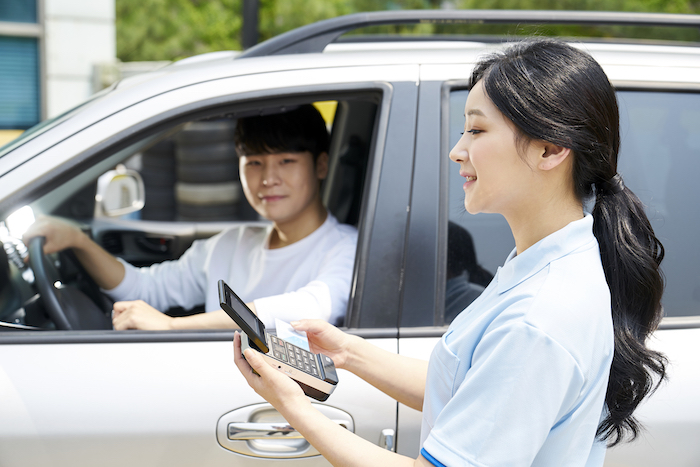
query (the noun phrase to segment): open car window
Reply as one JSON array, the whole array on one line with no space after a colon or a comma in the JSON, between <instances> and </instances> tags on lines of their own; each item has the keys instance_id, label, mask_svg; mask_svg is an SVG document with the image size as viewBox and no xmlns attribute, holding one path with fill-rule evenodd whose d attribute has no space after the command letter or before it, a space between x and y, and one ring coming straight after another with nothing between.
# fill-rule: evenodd
<instances>
[{"instance_id":1,"label":"open car window","mask_svg":"<svg viewBox=\"0 0 700 467\"><path fill-rule=\"evenodd\" d=\"M329 210L340 222L359 227L365 182L375 139L375 126L382 96L378 91L347 92L289 97L241 104L229 104L158 125L156 129L131 137L128 143L120 142L117 149L104 151L74 177L29 203L36 216L43 214L63 217L79 224L95 241L112 254L136 266L145 266L164 261L178 259L195 240L209 237L237 223L265 223L250 206L243 195L238 172L238 162L233 137L237 119L246 116L278 112L306 103L312 103L323 116L330 134L329 174L322 186L322 199ZM5 247L0 262L2 278L0 294L0 320L5 331L26 326L35 329L56 329L56 325L46 312L42 299L35 286L32 270L24 263L28 251L21 243L11 240L8 232L4 232L3 243ZM107 217L96 201L97 186L100 176L120 165L136 171L142 178L145 190L145 205L139 211L116 217ZM95 294L96 288L70 251L50 257L60 277L61 287L80 290L108 314L111 306ZM201 306L190 310L174 309L167 312L176 316L204 311Z\"/></svg>"}]
</instances>

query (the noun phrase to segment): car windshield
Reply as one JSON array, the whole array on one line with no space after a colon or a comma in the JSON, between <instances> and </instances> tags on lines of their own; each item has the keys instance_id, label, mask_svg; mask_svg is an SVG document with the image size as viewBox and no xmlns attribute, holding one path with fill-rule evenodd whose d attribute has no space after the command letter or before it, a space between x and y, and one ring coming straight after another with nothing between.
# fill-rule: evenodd
<instances>
[{"instance_id":1,"label":"car windshield","mask_svg":"<svg viewBox=\"0 0 700 467\"><path fill-rule=\"evenodd\" d=\"M91 96L85 101L65 112L59 115L43 121L23 132L20 136L0 147L0 157L1 157L30 140L71 117L87 104L94 102L100 99L114 88L110 87Z\"/></svg>"}]
</instances>

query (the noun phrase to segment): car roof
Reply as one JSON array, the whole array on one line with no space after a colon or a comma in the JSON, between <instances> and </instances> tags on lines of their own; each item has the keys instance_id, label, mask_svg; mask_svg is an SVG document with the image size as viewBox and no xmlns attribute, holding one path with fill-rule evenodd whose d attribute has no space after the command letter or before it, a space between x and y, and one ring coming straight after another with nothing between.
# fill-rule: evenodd
<instances>
[{"instance_id":1,"label":"car roof","mask_svg":"<svg viewBox=\"0 0 700 467\"><path fill-rule=\"evenodd\" d=\"M321 53L244 58L234 59L236 52L215 53L192 57L198 60L186 59L152 72L124 79L116 85L114 89L123 90L150 81L157 81L161 85L173 80L171 86L175 87L215 79L259 73L320 68L411 64L474 63L483 55L503 48L505 43L434 41L399 41L399 42L331 44ZM586 42L573 40L569 42L591 53L601 64L700 67L700 48L677 45Z\"/></svg>"},{"instance_id":2,"label":"car roof","mask_svg":"<svg viewBox=\"0 0 700 467\"><path fill-rule=\"evenodd\" d=\"M477 37L450 37L445 40L438 37L408 37L358 38L354 35L342 42L337 41L340 34L368 24L393 24L399 22L441 21L448 17L450 21L514 22L583 24L655 24L700 27L700 15L679 15L595 12L476 10L469 11L405 10L403 11L363 13L321 21L275 37L244 52L222 51L190 57L154 71L124 79L82 106L81 112L90 113L95 109L94 119L103 118L126 107L165 92L203 82L239 76L296 70L368 66L449 64L454 65L472 65L483 55L501 48L506 44L499 39ZM569 42L589 52L599 61L613 81L675 83L697 86L700 73L700 44L631 42L617 39L595 40L573 38ZM62 120L69 120L70 112ZM453 75L450 79L462 78Z\"/></svg>"}]
</instances>

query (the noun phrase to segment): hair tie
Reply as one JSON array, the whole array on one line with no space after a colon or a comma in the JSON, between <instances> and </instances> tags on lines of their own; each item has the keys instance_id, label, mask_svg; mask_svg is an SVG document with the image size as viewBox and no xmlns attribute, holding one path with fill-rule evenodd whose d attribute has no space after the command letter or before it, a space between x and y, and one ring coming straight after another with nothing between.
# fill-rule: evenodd
<instances>
[{"instance_id":1,"label":"hair tie","mask_svg":"<svg viewBox=\"0 0 700 467\"><path fill-rule=\"evenodd\" d=\"M618 172L608 181L608 186L610 191L615 194L622 192L625 188L624 182L623 182L622 178Z\"/></svg>"},{"instance_id":2,"label":"hair tie","mask_svg":"<svg viewBox=\"0 0 700 467\"><path fill-rule=\"evenodd\" d=\"M614 176L609 179L598 186L598 189L603 193L613 194L617 194L621 192L625 189L625 186L621 176L617 172Z\"/></svg>"}]
</instances>

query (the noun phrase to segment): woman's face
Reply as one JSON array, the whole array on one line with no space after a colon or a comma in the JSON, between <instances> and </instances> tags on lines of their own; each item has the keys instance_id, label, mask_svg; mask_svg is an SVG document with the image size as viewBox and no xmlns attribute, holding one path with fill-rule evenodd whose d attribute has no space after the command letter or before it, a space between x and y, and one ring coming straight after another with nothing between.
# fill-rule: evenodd
<instances>
[{"instance_id":1,"label":"woman's face","mask_svg":"<svg viewBox=\"0 0 700 467\"><path fill-rule=\"evenodd\" d=\"M537 173L532 169L536 164L540 149L536 143L529 144L527 148L521 148L525 151L522 155L516 146L516 127L495 106L487 96L480 81L469 92L465 108L465 129L462 136L450 153L450 159L460 165L459 173L466 180L463 186L465 194L464 204L467 211L473 214L481 212L502 214L508 218L509 214L517 213L522 214L533 208L533 203L537 203L535 188L537 184Z\"/></svg>"},{"instance_id":2,"label":"woman's face","mask_svg":"<svg viewBox=\"0 0 700 467\"><path fill-rule=\"evenodd\" d=\"M320 154L315 165L311 152L304 152L280 153L257 155L245 155L240 157L239 164L242 185L246 198L254 209L262 216L278 224L293 221L309 211L318 208L316 203L320 203L319 182L327 175L327 154Z\"/></svg>"}]
</instances>

